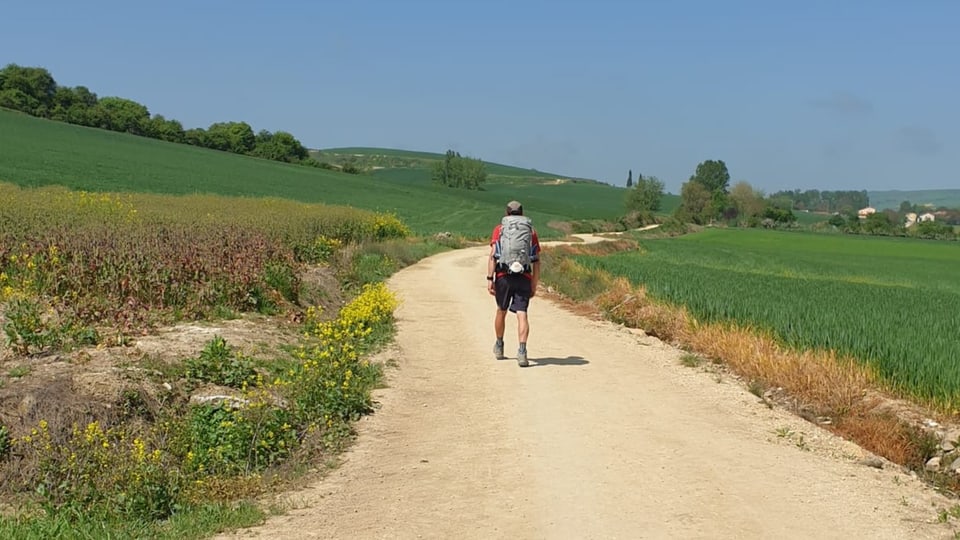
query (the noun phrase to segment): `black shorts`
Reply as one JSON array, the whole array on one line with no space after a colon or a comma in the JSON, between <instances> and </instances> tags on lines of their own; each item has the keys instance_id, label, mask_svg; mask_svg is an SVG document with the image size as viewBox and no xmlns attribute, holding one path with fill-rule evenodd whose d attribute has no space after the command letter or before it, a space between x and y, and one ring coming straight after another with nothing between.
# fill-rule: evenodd
<instances>
[{"instance_id":1,"label":"black shorts","mask_svg":"<svg viewBox=\"0 0 960 540\"><path fill-rule=\"evenodd\" d=\"M529 277L523 274L507 274L497 278L495 282L495 296L498 308L502 311L509 310L513 312L521 311L526 312L528 308L531 291L531 281Z\"/></svg>"}]
</instances>

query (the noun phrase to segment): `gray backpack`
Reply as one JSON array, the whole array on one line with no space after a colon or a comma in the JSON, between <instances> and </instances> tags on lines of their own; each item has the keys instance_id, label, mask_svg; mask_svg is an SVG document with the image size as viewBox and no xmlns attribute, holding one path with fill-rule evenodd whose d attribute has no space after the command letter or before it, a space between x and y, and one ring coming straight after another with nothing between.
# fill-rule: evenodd
<instances>
[{"instance_id":1,"label":"gray backpack","mask_svg":"<svg viewBox=\"0 0 960 540\"><path fill-rule=\"evenodd\" d=\"M522 273L531 269L531 263L530 256L532 244L533 226L530 218L520 215L507 215L502 218L501 225L499 263L505 268L508 273Z\"/></svg>"}]
</instances>

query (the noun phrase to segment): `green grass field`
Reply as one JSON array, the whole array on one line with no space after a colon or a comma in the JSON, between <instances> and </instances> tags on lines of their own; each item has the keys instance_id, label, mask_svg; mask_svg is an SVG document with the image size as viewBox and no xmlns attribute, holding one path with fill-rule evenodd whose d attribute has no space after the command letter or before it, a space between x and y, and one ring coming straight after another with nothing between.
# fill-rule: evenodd
<instances>
[{"instance_id":1,"label":"green grass field","mask_svg":"<svg viewBox=\"0 0 960 540\"><path fill-rule=\"evenodd\" d=\"M797 218L797 222L800 226L807 227L819 223L827 221L830 219L831 215L818 213L802 212L795 211L794 214Z\"/></svg>"},{"instance_id":2,"label":"green grass field","mask_svg":"<svg viewBox=\"0 0 960 540\"><path fill-rule=\"evenodd\" d=\"M694 316L705 321L733 321L773 332L786 343L797 348L835 349L872 364L890 384L919 396L960 407L960 345L957 312L960 301L960 244L871 237L834 236L757 230L716 229L676 238L641 240L642 251L580 260L583 264L604 269L643 284L654 297L687 307Z\"/></svg>"},{"instance_id":3,"label":"green grass field","mask_svg":"<svg viewBox=\"0 0 960 540\"><path fill-rule=\"evenodd\" d=\"M203 193L250 197L280 197L308 203L317 202L395 213L420 235L448 231L478 238L487 235L502 213L503 205L510 199L521 199L545 239L561 234L546 227L547 222L577 219L615 219L623 210L623 189L597 183L491 185L484 191L468 191L436 187L418 170L401 168L380 171L372 175L354 175L282 163L39 119L0 109L0 181L26 186L62 185L71 189L98 192L137 192L175 194ZM505 170L530 171L497 165Z\"/></svg>"}]
</instances>

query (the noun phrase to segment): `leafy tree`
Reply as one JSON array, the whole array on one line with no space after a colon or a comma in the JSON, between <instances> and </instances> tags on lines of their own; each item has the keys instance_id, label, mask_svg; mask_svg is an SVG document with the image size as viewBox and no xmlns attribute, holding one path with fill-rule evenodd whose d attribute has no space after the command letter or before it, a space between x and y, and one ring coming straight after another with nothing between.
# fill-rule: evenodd
<instances>
[{"instance_id":1,"label":"leafy tree","mask_svg":"<svg viewBox=\"0 0 960 540\"><path fill-rule=\"evenodd\" d=\"M433 182L439 185L476 190L481 188L487 179L486 169L484 163L478 159L460 156L460 154L448 149L443 160L435 163L432 173Z\"/></svg>"},{"instance_id":2,"label":"leafy tree","mask_svg":"<svg viewBox=\"0 0 960 540\"><path fill-rule=\"evenodd\" d=\"M698 164L694 174L690 178L689 183L695 183L703 187L709 198L708 207L691 214L685 214L700 220L695 222L707 222L722 215L726 218L736 217L736 210L731 204L727 196L730 176L725 163L721 160L708 160ZM702 194L699 190L690 193L695 193L698 205Z\"/></svg>"},{"instance_id":3,"label":"leafy tree","mask_svg":"<svg viewBox=\"0 0 960 540\"><path fill-rule=\"evenodd\" d=\"M23 112L32 115L36 115L36 112L42 110L42 105L37 99L17 88L7 88L0 90L0 107L6 108Z\"/></svg>"},{"instance_id":4,"label":"leafy tree","mask_svg":"<svg viewBox=\"0 0 960 540\"><path fill-rule=\"evenodd\" d=\"M957 236L952 226L946 223L935 221L926 221L916 224L914 234L920 238L943 239L953 239Z\"/></svg>"},{"instance_id":5,"label":"leafy tree","mask_svg":"<svg viewBox=\"0 0 960 540\"><path fill-rule=\"evenodd\" d=\"M149 120L147 130L149 136L169 142L180 143L185 142L185 133L182 124L176 120L168 120L161 115L155 115Z\"/></svg>"},{"instance_id":6,"label":"leafy tree","mask_svg":"<svg viewBox=\"0 0 960 540\"><path fill-rule=\"evenodd\" d=\"M87 109L83 113L83 117L86 123L82 125L103 129L110 129L109 112L98 102L95 106Z\"/></svg>"},{"instance_id":7,"label":"leafy tree","mask_svg":"<svg viewBox=\"0 0 960 540\"><path fill-rule=\"evenodd\" d=\"M707 224L714 216L712 205L712 194L702 183L694 181L689 181L684 183L681 189L681 202L676 212L677 218L685 222L692 222L698 224Z\"/></svg>"},{"instance_id":8,"label":"leafy tree","mask_svg":"<svg viewBox=\"0 0 960 540\"><path fill-rule=\"evenodd\" d=\"M862 225L861 221L858 215L853 213L845 213L846 219L846 224L844 228L846 232L854 233L858 233L861 231Z\"/></svg>"},{"instance_id":9,"label":"leafy tree","mask_svg":"<svg viewBox=\"0 0 960 540\"><path fill-rule=\"evenodd\" d=\"M266 130L261 130L256 136L255 145L252 155L264 158L278 161L297 162L307 159L309 156L308 150L291 134L283 131L272 133Z\"/></svg>"},{"instance_id":10,"label":"leafy tree","mask_svg":"<svg viewBox=\"0 0 960 540\"><path fill-rule=\"evenodd\" d=\"M53 100L53 107L50 114L51 119L64 122L70 122L70 109L74 106L76 99L73 89L61 86L56 88Z\"/></svg>"},{"instance_id":11,"label":"leafy tree","mask_svg":"<svg viewBox=\"0 0 960 540\"><path fill-rule=\"evenodd\" d=\"M628 170L628 178L626 183L626 187L629 188L633 186L632 174L632 170ZM638 181L640 177L638 175Z\"/></svg>"},{"instance_id":12,"label":"leafy tree","mask_svg":"<svg viewBox=\"0 0 960 540\"><path fill-rule=\"evenodd\" d=\"M69 103L69 106L64 106L66 109L66 121L73 124L88 126L96 126L96 114L92 111L98 104L99 100L97 95L84 86L78 86L71 89L67 88L68 92L61 92L58 87L58 96L60 96L64 103Z\"/></svg>"},{"instance_id":13,"label":"leafy tree","mask_svg":"<svg viewBox=\"0 0 960 540\"><path fill-rule=\"evenodd\" d=\"M456 187L456 182L455 178L459 177L459 171L457 171L459 155L460 154L448 149L443 160L435 163L432 173L432 178L435 184L450 187Z\"/></svg>"},{"instance_id":14,"label":"leafy tree","mask_svg":"<svg viewBox=\"0 0 960 540\"><path fill-rule=\"evenodd\" d=\"M97 95L84 86L77 86L72 89L74 104L78 104L87 107L93 107L98 103L98 99Z\"/></svg>"},{"instance_id":15,"label":"leafy tree","mask_svg":"<svg viewBox=\"0 0 960 540\"><path fill-rule=\"evenodd\" d=\"M664 183L654 176L643 177L639 175L635 186L628 190L626 196L626 210L629 212L652 213L660 209L664 190Z\"/></svg>"},{"instance_id":16,"label":"leafy tree","mask_svg":"<svg viewBox=\"0 0 960 540\"><path fill-rule=\"evenodd\" d=\"M242 154L250 153L255 147L256 138L250 125L245 122L223 122L212 124L207 130L206 147L219 150Z\"/></svg>"},{"instance_id":17,"label":"leafy tree","mask_svg":"<svg viewBox=\"0 0 960 540\"><path fill-rule=\"evenodd\" d=\"M737 211L738 215L747 218L760 216L763 212L766 205L762 192L756 191L748 182L742 181L735 184L731 189L729 195L729 200Z\"/></svg>"},{"instance_id":18,"label":"leafy tree","mask_svg":"<svg viewBox=\"0 0 960 540\"><path fill-rule=\"evenodd\" d=\"M771 220L776 223L787 224L796 221L796 217L790 209L777 208L772 206L768 206L763 210L762 217L765 219Z\"/></svg>"},{"instance_id":19,"label":"leafy tree","mask_svg":"<svg viewBox=\"0 0 960 540\"><path fill-rule=\"evenodd\" d=\"M100 99L97 106L105 113L105 117L101 118L101 122L107 124L100 127L120 132L125 132L137 135L143 135L147 134L150 117L148 109L143 105L128 99L116 97L107 97Z\"/></svg>"},{"instance_id":20,"label":"leafy tree","mask_svg":"<svg viewBox=\"0 0 960 540\"><path fill-rule=\"evenodd\" d=\"M690 181L698 182L712 194L717 193L727 193L730 176L725 163L721 160L707 160L699 164L696 169L694 175L690 176Z\"/></svg>"},{"instance_id":21,"label":"leafy tree","mask_svg":"<svg viewBox=\"0 0 960 540\"><path fill-rule=\"evenodd\" d=\"M53 107L57 85L51 74L45 68L25 67L14 64L9 64L0 71L0 106L8 107L35 116L47 117Z\"/></svg>"},{"instance_id":22,"label":"leafy tree","mask_svg":"<svg viewBox=\"0 0 960 540\"><path fill-rule=\"evenodd\" d=\"M487 179L487 175L484 163L480 159L468 158L461 158L463 161L462 165L463 179L463 187L474 190L480 190Z\"/></svg>"},{"instance_id":23,"label":"leafy tree","mask_svg":"<svg viewBox=\"0 0 960 540\"><path fill-rule=\"evenodd\" d=\"M208 147L207 136L206 130L199 128L192 128L185 131L184 136L184 141L188 144L201 147Z\"/></svg>"},{"instance_id":24,"label":"leafy tree","mask_svg":"<svg viewBox=\"0 0 960 540\"><path fill-rule=\"evenodd\" d=\"M867 216L862 223L861 229L868 234L877 235L883 235L892 234L896 228L896 225L885 212L877 212Z\"/></svg>"}]
</instances>

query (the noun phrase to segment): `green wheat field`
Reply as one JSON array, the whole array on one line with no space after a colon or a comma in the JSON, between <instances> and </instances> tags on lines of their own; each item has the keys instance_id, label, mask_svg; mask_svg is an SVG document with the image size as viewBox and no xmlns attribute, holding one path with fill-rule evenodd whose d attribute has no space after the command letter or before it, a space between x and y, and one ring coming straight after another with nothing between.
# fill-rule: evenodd
<instances>
[{"instance_id":1,"label":"green wheat field","mask_svg":"<svg viewBox=\"0 0 960 540\"><path fill-rule=\"evenodd\" d=\"M580 260L586 266L599 267L644 285L655 298L686 307L696 318L706 321L732 321L771 332L791 346L802 349L834 349L869 363L893 386L920 397L960 407L960 247L957 243L871 237L827 235L757 230L714 229L677 238L641 240L641 251Z\"/></svg>"}]
</instances>

